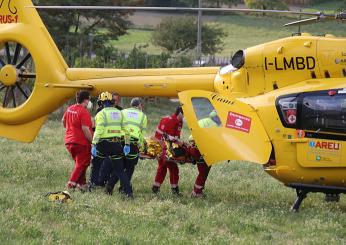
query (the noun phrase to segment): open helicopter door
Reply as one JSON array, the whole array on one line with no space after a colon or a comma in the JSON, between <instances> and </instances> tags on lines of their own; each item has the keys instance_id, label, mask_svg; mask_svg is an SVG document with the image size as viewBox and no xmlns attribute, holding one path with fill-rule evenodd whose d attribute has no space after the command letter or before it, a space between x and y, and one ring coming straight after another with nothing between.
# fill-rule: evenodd
<instances>
[{"instance_id":1,"label":"open helicopter door","mask_svg":"<svg viewBox=\"0 0 346 245\"><path fill-rule=\"evenodd\" d=\"M267 163L271 154L272 146L267 134L255 110L249 105L236 99L230 100L215 93L204 91L192 90L179 93L179 99L182 104L185 117L191 130L195 141L199 149L208 165L227 160L243 160L261 164Z\"/></svg>"}]
</instances>

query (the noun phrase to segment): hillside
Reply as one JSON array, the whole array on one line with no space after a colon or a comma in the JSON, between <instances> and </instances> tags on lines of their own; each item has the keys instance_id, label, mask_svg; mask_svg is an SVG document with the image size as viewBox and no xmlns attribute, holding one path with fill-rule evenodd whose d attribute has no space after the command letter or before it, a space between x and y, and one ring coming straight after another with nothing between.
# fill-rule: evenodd
<instances>
[{"instance_id":1,"label":"hillside","mask_svg":"<svg viewBox=\"0 0 346 245\"><path fill-rule=\"evenodd\" d=\"M216 55L228 57L233 53L239 49L243 49L266 42L285 37L290 36L298 31L298 27L283 27L284 24L300 18L286 17L275 15L262 15L224 14L226 15L212 16L209 15L204 17L204 21L208 23L220 26L226 31L228 35L224 40L224 50ZM124 51L128 51L132 49L134 45L141 45L150 44L146 49L149 53L159 53L163 50L151 44L151 37L152 29L164 18L171 15L175 18L179 18L180 14L166 14L146 12L139 12L134 14L130 19L134 22L134 26L129 30L129 34L124 36L120 37L118 41L112 41L114 47ZM302 26L301 32L308 32L314 35L332 34L336 36L346 36L346 25L340 22L330 22L326 23L319 23L314 25ZM331 1L328 3L320 4L301 10L304 11L313 11L315 12L323 10L331 12L331 10L337 9L340 3L339 1ZM290 9L299 10L297 6Z\"/></svg>"}]
</instances>

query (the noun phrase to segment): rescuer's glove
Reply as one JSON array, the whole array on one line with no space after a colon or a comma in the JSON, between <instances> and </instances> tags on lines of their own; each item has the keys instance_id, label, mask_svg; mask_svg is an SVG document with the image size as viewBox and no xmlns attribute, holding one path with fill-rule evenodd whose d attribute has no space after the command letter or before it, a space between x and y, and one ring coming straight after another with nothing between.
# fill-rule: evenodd
<instances>
[{"instance_id":1,"label":"rescuer's glove","mask_svg":"<svg viewBox=\"0 0 346 245\"><path fill-rule=\"evenodd\" d=\"M129 145L125 145L123 149L123 152L126 157L130 152L130 146Z\"/></svg>"},{"instance_id":2,"label":"rescuer's glove","mask_svg":"<svg viewBox=\"0 0 346 245\"><path fill-rule=\"evenodd\" d=\"M95 145L92 145L91 151L91 155L94 157L98 156L97 155L96 145L95 147Z\"/></svg>"}]
</instances>

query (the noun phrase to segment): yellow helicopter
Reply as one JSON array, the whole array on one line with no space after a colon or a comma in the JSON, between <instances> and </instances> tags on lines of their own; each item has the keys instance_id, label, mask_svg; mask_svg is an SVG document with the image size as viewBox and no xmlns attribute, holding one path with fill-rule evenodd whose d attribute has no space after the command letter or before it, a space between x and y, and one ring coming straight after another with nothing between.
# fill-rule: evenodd
<instances>
[{"instance_id":1,"label":"yellow helicopter","mask_svg":"<svg viewBox=\"0 0 346 245\"><path fill-rule=\"evenodd\" d=\"M233 56L231 65L221 68L217 67L137 70L127 69L111 69L69 68L63 58L35 9L46 8L74 9L153 10L265 12L285 13L314 16L308 19L290 23L287 25L299 25L324 20L346 20L346 14L329 15L322 13L262 10L197 8L166 8L83 6L34 6L30 0L13 1L9 0L0 2L0 104L0 136L23 142L32 142L50 113L60 107L80 89L89 89L94 96L105 90L114 90L123 96L178 96L194 138L208 165L227 160L241 160L262 164L267 173L297 191L297 198L292 207L296 212L309 192L324 192L329 201L339 201L339 193L346 193L346 58L345 39L337 38L330 35L316 37L306 34L285 38L239 51ZM197 122L211 115L218 122L215 127L201 128Z\"/></svg>"}]
</instances>

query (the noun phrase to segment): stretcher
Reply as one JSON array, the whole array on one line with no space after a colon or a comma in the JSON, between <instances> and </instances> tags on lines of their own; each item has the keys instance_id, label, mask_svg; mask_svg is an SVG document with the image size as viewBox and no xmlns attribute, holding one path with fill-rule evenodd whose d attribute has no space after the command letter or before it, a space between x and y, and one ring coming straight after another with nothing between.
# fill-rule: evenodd
<instances>
[{"instance_id":1,"label":"stretcher","mask_svg":"<svg viewBox=\"0 0 346 245\"><path fill-rule=\"evenodd\" d=\"M160 141L154 138L150 138L145 140L144 147L140 153L140 159L158 159L164 157L168 161L172 161L181 164L190 163L194 163L195 161L194 157L189 154L188 148L192 147L190 143L185 142L179 145L176 143L168 141Z\"/></svg>"}]
</instances>

